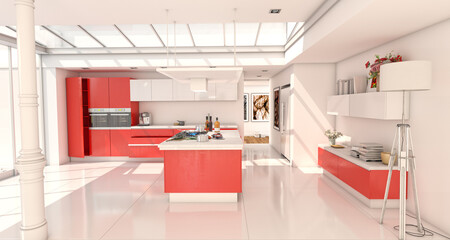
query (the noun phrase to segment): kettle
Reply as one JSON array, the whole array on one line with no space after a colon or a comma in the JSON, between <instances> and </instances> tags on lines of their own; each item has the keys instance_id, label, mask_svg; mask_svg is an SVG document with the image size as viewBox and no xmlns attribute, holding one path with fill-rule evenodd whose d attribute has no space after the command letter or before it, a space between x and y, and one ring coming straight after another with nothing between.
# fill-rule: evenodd
<instances>
[{"instance_id":1,"label":"kettle","mask_svg":"<svg viewBox=\"0 0 450 240\"><path fill-rule=\"evenodd\" d=\"M142 125L146 125L147 126L151 124L151 114L148 113L148 112L144 112L140 114L142 116L140 116L142 120Z\"/></svg>"}]
</instances>

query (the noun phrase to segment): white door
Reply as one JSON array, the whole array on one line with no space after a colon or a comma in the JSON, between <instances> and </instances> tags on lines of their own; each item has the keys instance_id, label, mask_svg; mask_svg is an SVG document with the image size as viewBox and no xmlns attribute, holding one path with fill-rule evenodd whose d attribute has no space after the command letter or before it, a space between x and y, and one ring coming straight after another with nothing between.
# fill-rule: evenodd
<instances>
[{"instance_id":1,"label":"white door","mask_svg":"<svg viewBox=\"0 0 450 240\"><path fill-rule=\"evenodd\" d=\"M281 122L280 126L281 140L281 144L280 151L281 149L281 154L285 157L290 161L291 161L290 137L290 86L283 86L280 91L280 118Z\"/></svg>"}]
</instances>

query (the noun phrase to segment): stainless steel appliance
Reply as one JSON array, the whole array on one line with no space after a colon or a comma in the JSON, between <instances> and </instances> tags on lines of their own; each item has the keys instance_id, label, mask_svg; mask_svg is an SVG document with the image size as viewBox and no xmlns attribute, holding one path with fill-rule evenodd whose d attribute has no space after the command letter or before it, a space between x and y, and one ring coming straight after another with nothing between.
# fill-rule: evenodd
<instances>
[{"instance_id":1,"label":"stainless steel appliance","mask_svg":"<svg viewBox=\"0 0 450 240\"><path fill-rule=\"evenodd\" d=\"M109 108L90 108L88 109L89 113L90 123L90 127L109 127Z\"/></svg>"},{"instance_id":2,"label":"stainless steel appliance","mask_svg":"<svg viewBox=\"0 0 450 240\"><path fill-rule=\"evenodd\" d=\"M287 158L292 165L291 157L292 157L291 139L290 124L290 112L291 96L290 83L281 87L280 96L280 122L281 144L280 150L282 155Z\"/></svg>"},{"instance_id":3,"label":"stainless steel appliance","mask_svg":"<svg viewBox=\"0 0 450 240\"><path fill-rule=\"evenodd\" d=\"M109 126L113 128L118 127L130 127L131 125L131 109L129 108L110 108L110 122Z\"/></svg>"},{"instance_id":4,"label":"stainless steel appliance","mask_svg":"<svg viewBox=\"0 0 450 240\"><path fill-rule=\"evenodd\" d=\"M144 113L141 113L142 124L139 125L145 125L147 126L151 124L151 117L150 113L146 112L142 112Z\"/></svg>"}]
</instances>

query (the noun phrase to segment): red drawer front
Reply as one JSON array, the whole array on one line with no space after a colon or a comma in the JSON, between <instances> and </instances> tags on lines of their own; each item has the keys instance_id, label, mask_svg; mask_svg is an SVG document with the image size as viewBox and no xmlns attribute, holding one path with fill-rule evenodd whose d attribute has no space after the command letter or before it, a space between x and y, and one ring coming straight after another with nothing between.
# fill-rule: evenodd
<instances>
[{"instance_id":1,"label":"red drawer front","mask_svg":"<svg viewBox=\"0 0 450 240\"><path fill-rule=\"evenodd\" d=\"M129 143L132 144L159 144L168 139L168 137L134 137L130 139Z\"/></svg>"},{"instance_id":2,"label":"red drawer front","mask_svg":"<svg viewBox=\"0 0 450 240\"><path fill-rule=\"evenodd\" d=\"M130 157L139 158L163 158L164 156L164 151L158 150L160 149L156 146L129 146L129 155Z\"/></svg>"},{"instance_id":3,"label":"red drawer front","mask_svg":"<svg viewBox=\"0 0 450 240\"><path fill-rule=\"evenodd\" d=\"M146 137L144 136L156 137L160 136L165 137L172 137L174 134L174 130L172 129L132 129L131 132L131 136L134 137Z\"/></svg>"},{"instance_id":4,"label":"red drawer front","mask_svg":"<svg viewBox=\"0 0 450 240\"><path fill-rule=\"evenodd\" d=\"M320 163L321 161L321 166L326 170L335 176L338 177L338 157L335 155L327 151L320 148L319 147L319 151L321 158Z\"/></svg>"},{"instance_id":5,"label":"red drawer front","mask_svg":"<svg viewBox=\"0 0 450 240\"><path fill-rule=\"evenodd\" d=\"M370 199L370 188L369 183L370 173L369 171L354 164L344 159L340 159L338 156L339 161L338 162L338 178L365 196Z\"/></svg>"},{"instance_id":6,"label":"red drawer front","mask_svg":"<svg viewBox=\"0 0 450 240\"><path fill-rule=\"evenodd\" d=\"M220 130L237 130L237 128L220 128Z\"/></svg>"}]
</instances>

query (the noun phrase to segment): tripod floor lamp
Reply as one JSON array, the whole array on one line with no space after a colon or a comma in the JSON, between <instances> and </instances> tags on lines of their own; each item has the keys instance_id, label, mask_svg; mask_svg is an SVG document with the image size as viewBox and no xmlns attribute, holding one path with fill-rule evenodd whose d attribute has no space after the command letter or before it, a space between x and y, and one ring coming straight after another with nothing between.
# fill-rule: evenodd
<instances>
[{"instance_id":1,"label":"tripod floor lamp","mask_svg":"<svg viewBox=\"0 0 450 240\"><path fill-rule=\"evenodd\" d=\"M402 123L397 125L396 132L392 148L388 167L389 171L384 198L380 222L382 225L384 216L392 174L395 163L396 155L398 159L398 168L400 172L400 195L399 218L399 239L405 239L406 215L407 171L409 171L411 178L414 197L418 231L421 233L424 231L421 220L419 206L415 171L416 167L410 125L405 123L404 111L405 107L405 92L410 91L418 91L429 90L431 87L431 62L425 61L407 61L392 63L382 65L380 69L380 80L382 81L380 85L380 91L403 91Z\"/></svg>"}]
</instances>

